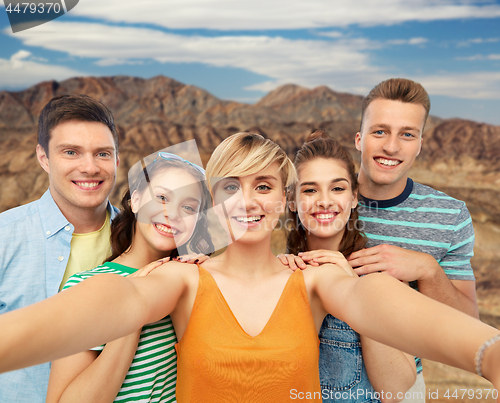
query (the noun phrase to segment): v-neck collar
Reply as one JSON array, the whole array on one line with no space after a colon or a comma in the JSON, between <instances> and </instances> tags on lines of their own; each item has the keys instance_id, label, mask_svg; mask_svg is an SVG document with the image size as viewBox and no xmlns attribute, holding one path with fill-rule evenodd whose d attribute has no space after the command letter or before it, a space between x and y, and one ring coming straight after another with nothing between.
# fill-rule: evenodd
<instances>
[{"instance_id":1,"label":"v-neck collar","mask_svg":"<svg viewBox=\"0 0 500 403\"><path fill-rule=\"evenodd\" d=\"M234 321L236 325L241 331L245 336L251 339L255 339L259 337L264 334L271 325L281 305L290 283L292 277L296 272L300 272L300 269L290 275L285 284L282 291L278 301L271 314L268 320L260 332L254 336L249 335L243 328L230 307L215 280L210 272L209 272L200 265L198 269L202 270L208 274L208 278L215 284L215 288L223 303L223 304L227 309Z\"/></svg>"}]
</instances>

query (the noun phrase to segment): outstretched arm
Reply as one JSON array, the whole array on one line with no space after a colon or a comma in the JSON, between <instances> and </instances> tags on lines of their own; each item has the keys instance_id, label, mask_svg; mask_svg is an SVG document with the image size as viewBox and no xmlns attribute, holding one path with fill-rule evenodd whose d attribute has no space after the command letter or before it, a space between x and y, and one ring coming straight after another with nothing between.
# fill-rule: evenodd
<instances>
[{"instance_id":1,"label":"outstretched arm","mask_svg":"<svg viewBox=\"0 0 500 403\"><path fill-rule=\"evenodd\" d=\"M479 317L476 299L475 280L450 280L440 264L430 254L408 250L392 245L384 244L354 252L348 259L358 275L380 272L384 272L397 279L408 282L417 281L420 292L427 296L477 318Z\"/></svg>"},{"instance_id":2,"label":"outstretched arm","mask_svg":"<svg viewBox=\"0 0 500 403\"><path fill-rule=\"evenodd\" d=\"M375 340L411 354L448 364L475 373L474 358L477 350L484 341L499 333L499 331L461 312L426 297L404 285L397 280L384 274L374 274L360 278L350 277L338 266L324 265L314 269L313 287L323 305L324 310L346 322L358 332ZM497 343L486 351L482 374L500 388L500 367L493 364L494 360L500 360L500 344Z\"/></svg>"},{"instance_id":3,"label":"outstretched arm","mask_svg":"<svg viewBox=\"0 0 500 403\"><path fill-rule=\"evenodd\" d=\"M38 303L0 316L0 334L2 341L0 345L0 373L53 360L85 350L134 332L144 324L157 321L173 311L179 298L187 290L188 280L197 268L174 262L170 262L162 266L146 277L132 278L124 278L118 275L104 274L89 279L65 291ZM102 306L107 306L107 310L102 310Z\"/></svg>"},{"instance_id":4,"label":"outstretched arm","mask_svg":"<svg viewBox=\"0 0 500 403\"><path fill-rule=\"evenodd\" d=\"M90 350L57 360L52 361L46 401L48 403L71 403L77 401L88 403L112 403L119 392L133 360L137 349L142 329L140 329L129 335L112 341L101 347L101 351ZM153 262L129 275L128 278L145 277L162 264L171 258L167 257L161 260ZM65 289L70 287L73 281L71 281L65 285Z\"/></svg>"},{"instance_id":5,"label":"outstretched arm","mask_svg":"<svg viewBox=\"0 0 500 403\"><path fill-rule=\"evenodd\" d=\"M394 396L393 402L402 401L396 396L403 396L411 387L414 383L416 378L416 373L415 358L403 352L370 339L360 334L363 358L370 382L375 390L379 392L384 392L383 396ZM321 249L301 253L297 256L290 254L278 255L283 264L287 265L292 269L305 267L305 262L312 266L317 266L327 263L331 263L336 264L344 269L347 274L357 277L357 276L341 252Z\"/></svg>"}]
</instances>

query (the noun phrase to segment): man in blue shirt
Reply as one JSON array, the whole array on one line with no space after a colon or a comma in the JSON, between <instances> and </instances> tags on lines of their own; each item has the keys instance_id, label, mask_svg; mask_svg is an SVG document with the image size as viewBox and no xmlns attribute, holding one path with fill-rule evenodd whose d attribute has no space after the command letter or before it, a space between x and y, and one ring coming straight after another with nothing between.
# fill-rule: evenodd
<instances>
[{"instance_id":1,"label":"man in blue shirt","mask_svg":"<svg viewBox=\"0 0 500 403\"><path fill-rule=\"evenodd\" d=\"M118 150L118 137L111 112L101 103L85 95L67 95L54 98L43 108L39 120L37 157L40 164L49 176L49 188L39 200L0 214L0 314L38 302L57 293L64 283L63 279L79 271L91 269L102 262L109 254L110 220L114 218L118 210L109 204L108 197L114 186L119 163ZM45 364L0 375L0 402L12 402L41 403L45 402L50 366Z\"/></svg>"}]
</instances>

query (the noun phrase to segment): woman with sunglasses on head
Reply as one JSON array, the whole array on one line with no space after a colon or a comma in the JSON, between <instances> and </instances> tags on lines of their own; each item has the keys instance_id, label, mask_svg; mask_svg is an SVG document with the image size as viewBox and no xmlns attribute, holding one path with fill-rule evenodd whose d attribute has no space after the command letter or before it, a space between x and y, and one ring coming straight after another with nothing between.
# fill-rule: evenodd
<instances>
[{"instance_id":1,"label":"woman with sunglasses on head","mask_svg":"<svg viewBox=\"0 0 500 403\"><path fill-rule=\"evenodd\" d=\"M357 205L358 186L354 163L348 151L321 129L309 135L295 157L295 166L298 176L297 186L291 187L288 194L287 221L290 225L287 240L287 254L279 256L283 263L289 265L294 269L298 266L306 267L306 263L315 267L325 263L334 263L365 247L366 238L359 228ZM359 335L344 322L328 314L320 329L320 356L319 367L321 386L324 393L323 402L341 402L347 400L341 396L349 396L350 403L379 402L378 396L385 402L403 400L405 395L409 397L406 401L424 401L425 390L413 389L406 393L416 380L416 366L414 357ZM350 266L342 262L347 271L354 273Z\"/></svg>"},{"instance_id":2,"label":"woman with sunglasses on head","mask_svg":"<svg viewBox=\"0 0 500 403\"><path fill-rule=\"evenodd\" d=\"M86 272L79 273L71 277L63 289L66 289L98 274L111 273L131 277L145 276L162 263L186 254L188 246L200 255L183 256L184 261L205 260L205 254L213 249L212 242L206 231L206 217L201 213L207 209L210 198L205 182L204 169L174 154L159 152L152 163L140 170L122 199L122 210L112 223L111 230L112 254L104 264ZM148 324L129 335L99 347L57 360L52 363L46 402L148 402L152 401L175 402L176 368L175 344L177 340L170 317L166 316L155 323Z\"/></svg>"},{"instance_id":3,"label":"woman with sunglasses on head","mask_svg":"<svg viewBox=\"0 0 500 403\"><path fill-rule=\"evenodd\" d=\"M96 276L66 291L32 306L0 316L0 371L10 370L74 353L80 350L130 333L140 325L158 320L170 313L179 341L177 398L178 402L283 402L297 399L321 402L318 366L318 332L325 315L329 313L348 323L356 330L376 340L424 357L473 371L475 354L478 367L496 386L500 386L500 369L495 364L500 358L500 344L491 345L500 332L473 318L419 294L389 276L375 275L358 278L346 272L346 259L339 256L336 262L293 272L274 256L270 247L271 235L285 204L285 188L296 180L293 164L276 144L256 134L239 133L224 140L214 152L207 166L207 174L216 210L232 242L222 254L208 260L201 266L168 262L144 277L128 278L108 275ZM94 315L105 300L109 307L98 316ZM74 303L85 299L85 308ZM103 297L103 290L109 290L108 298ZM65 309L69 304L73 310L70 314ZM348 218L340 215L344 226Z\"/></svg>"}]
</instances>

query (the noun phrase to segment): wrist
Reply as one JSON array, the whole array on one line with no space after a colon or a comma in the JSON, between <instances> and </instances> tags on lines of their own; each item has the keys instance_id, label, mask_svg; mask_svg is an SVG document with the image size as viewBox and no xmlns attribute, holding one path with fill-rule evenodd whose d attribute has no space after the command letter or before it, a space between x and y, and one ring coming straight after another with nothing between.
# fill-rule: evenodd
<instances>
[{"instance_id":1,"label":"wrist","mask_svg":"<svg viewBox=\"0 0 500 403\"><path fill-rule=\"evenodd\" d=\"M417 281L434 281L436 278L439 272L442 272L441 268L438 262L431 255L427 254L423 254L420 266L421 267L420 271L420 275Z\"/></svg>"},{"instance_id":2,"label":"wrist","mask_svg":"<svg viewBox=\"0 0 500 403\"><path fill-rule=\"evenodd\" d=\"M500 390L500 368L498 364L500 361L500 341L496 341L491 345L484 350L482 358L481 367L482 376L492 382L497 390Z\"/></svg>"}]
</instances>

